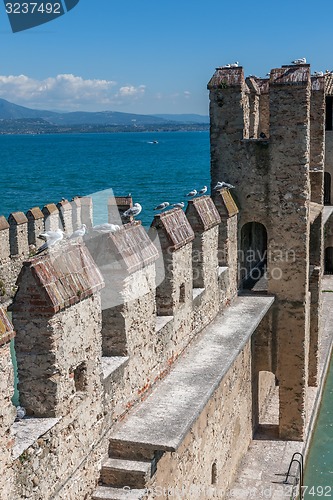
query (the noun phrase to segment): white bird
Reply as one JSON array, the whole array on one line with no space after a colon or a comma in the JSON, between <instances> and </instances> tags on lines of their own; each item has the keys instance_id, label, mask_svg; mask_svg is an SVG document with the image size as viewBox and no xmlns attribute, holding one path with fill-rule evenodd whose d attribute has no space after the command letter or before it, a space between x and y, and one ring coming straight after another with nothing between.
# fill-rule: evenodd
<instances>
[{"instance_id":1,"label":"white bird","mask_svg":"<svg viewBox=\"0 0 333 500\"><path fill-rule=\"evenodd\" d=\"M193 190L186 194L187 197L195 197L197 194L197 190L193 189L195 190Z\"/></svg>"},{"instance_id":2,"label":"white bird","mask_svg":"<svg viewBox=\"0 0 333 500\"><path fill-rule=\"evenodd\" d=\"M306 58L300 58L298 59L294 59L296 60L292 61L292 64L298 65L302 64L306 64Z\"/></svg>"},{"instance_id":3,"label":"white bird","mask_svg":"<svg viewBox=\"0 0 333 500\"><path fill-rule=\"evenodd\" d=\"M231 64L230 65L231 68L234 68L239 66L239 62L237 61Z\"/></svg>"},{"instance_id":4,"label":"white bird","mask_svg":"<svg viewBox=\"0 0 333 500\"><path fill-rule=\"evenodd\" d=\"M105 223L103 224L97 225L92 227L93 231L95 231L101 233L106 233L115 232L119 230L120 228L120 226L115 224L109 223Z\"/></svg>"},{"instance_id":5,"label":"white bird","mask_svg":"<svg viewBox=\"0 0 333 500\"><path fill-rule=\"evenodd\" d=\"M134 217L140 214L142 210L142 206L138 203L135 203L132 208L130 208L123 213L122 217L125 218L133 216Z\"/></svg>"},{"instance_id":6,"label":"white bird","mask_svg":"<svg viewBox=\"0 0 333 500\"><path fill-rule=\"evenodd\" d=\"M198 194L201 195L205 194L207 191L207 186L205 186L200 190L199 190Z\"/></svg>"},{"instance_id":7,"label":"white bird","mask_svg":"<svg viewBox=\"0 0 333 500\"><path fill-rule=\"evenodd\" d=\"M184 208L184 204L185 206L184 202L180 202L178 203L172 204L172 207L179 208Z\"/></svg>"},{"instance_id":8,"label":"white bird","mask_svg":"<svg viewBox=\"0 0 333 500\"><path fill-rule=\"evenodd\" d=\"M83 237L86 233L86 225L84 224L82 224L81 228L78 229L74 231L71 235L69 239L75 239L81 237Z\"/></svg>"},{"instance_id":9,"label":"white bird","mask_svg":"<svg viewBox=\"0 0 333 500\"><path fill-rule=\"evenodd\" d=\"M171 204L168 202L164 202L160 204L153 209L155 210L162 210L168 207Z\"/></svg>"},{"instance_id":10,"label":"white bird","mask_svg":"<svg viewBox=\"0 0 333 500\"><path fill-rule=\"evenodd\" d=\"M17 414L16 417L19 421L20 420L24 418L26 414L26 412L25 408L21 406L17 406L16 409Z\"/></svg>"},{"instance_id":11,"label":"white bird","mask_svg":"<svg viewBox=\"0 0 333 500\"><path fill-rule=\"evenodd\" d=\"M324 76L324 75L323 71L317 71L315 72L314 72L313 76L317 77Z\"/></svg>"},{"instance_id":12,"label":"white bird","mask_svg":"<svg viewBox=\"0 0 333 500\"><path fill-rule=\"evenodd\" d=\"M214 188L214 190L226 188L229 189L233 189L236 187L232 185L223 181L221 183L219 180Z\"/></svg>"},{"instance_id":13,"label":"white bird","mask_svg":"<svg viewBox=\"0 0 333 500\"><path fill-rule=\"evenodd\" d=\"M39 236L39 238L44 239L45 237L46 241L39 249L38 249L35 255L37 255L49 248L52 247L58 243L63 239L64 235L62 230L58 229L55 231L47 231Z\"/></svg>"}]
</instances>

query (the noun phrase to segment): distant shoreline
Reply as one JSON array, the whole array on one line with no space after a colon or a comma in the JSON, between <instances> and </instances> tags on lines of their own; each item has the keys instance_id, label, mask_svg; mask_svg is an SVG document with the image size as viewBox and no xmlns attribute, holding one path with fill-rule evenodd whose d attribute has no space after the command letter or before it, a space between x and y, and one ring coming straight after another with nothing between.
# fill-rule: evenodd
<instances>
[{"instance_id":1,"label":"distant shoreline","mask_svg":"<svg viewBox=\"0 0 333 500\"><path fill-rule=\"evenodd\" d=\"M172 132L209 131L209 124L205 123L184 123L162 124L140 125L135 126L131 125L99 125L83 124L68 126L60 126L51 124L45 120L37 119L19 119L17 120L0 120L0 135L35 135L54 134L95 133L108 133L131 132L139 133L142 132L150 132L154 133L163 132Z\"/></svg>"}]
</instances>

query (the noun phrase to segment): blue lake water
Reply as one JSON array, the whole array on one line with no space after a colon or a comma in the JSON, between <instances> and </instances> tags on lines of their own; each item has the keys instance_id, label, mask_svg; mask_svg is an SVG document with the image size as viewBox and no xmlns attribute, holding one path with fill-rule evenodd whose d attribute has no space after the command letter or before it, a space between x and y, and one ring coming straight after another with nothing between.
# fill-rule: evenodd
<instances>
[{"instance_id":1,"label":"blue lake water","mask_svg":"<svg viewBox=\"0 0 333 500\"><path fill-rule=\"evenodd\" d=\"M30 208L60 201L62 197L69 199L76 195L89 195L96 192L112 189L116 196L123 196L131 193L135 202L141 203L143 207L141 219L145 225L150 224L154 216L153 207L164 201L175 202L182 201L186 192L209 184L210 168L209 145L209 132L118 133L110 134L17 135L0 136L0 174L1 188L0 215L8 216L13 211L26 211ZM106 215L98 214L96 222L106 222Z\"/></svg>"}]
</instances>

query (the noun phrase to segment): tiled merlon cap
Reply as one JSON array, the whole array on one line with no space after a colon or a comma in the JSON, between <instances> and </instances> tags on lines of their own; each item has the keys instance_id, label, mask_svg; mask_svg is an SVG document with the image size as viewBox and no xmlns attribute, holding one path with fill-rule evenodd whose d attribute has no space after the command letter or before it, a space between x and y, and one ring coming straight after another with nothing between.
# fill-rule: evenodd
<instances>
[{"instance_id":1,"label":"tiled merlon cap","mask_svg":"<svg viewBox=\"0 0 333 500\"><path fill-rule=\"evenodd\" d=\"M111 248L115 253L123 267L130 273L132 273L156 261L159 256L157 249L142 226L140 220L123 225L120 230L108 235L108 239L111 244Z\"/></svg>"},{"instance_id":2,"label":"tiled merlon cap","mask_svg":"<svg viewBox=\"0 0 333 500\"><path fill-rule=\"evenodd\" d=\"M13 338L15 337L15 333L13 329L13 327L6 314L2 307L0 307L0 346L1 346L8 342Z\"/></svg>"},{"instance_id":3,"label":"tiled merlon cap","mask_svg":"<svg viewBox=\"0 0 333 500\"><path fill-rule=\"evenodd\" d=\"M28 220L37 220L45 218L42 212L39 207L34 207L27 211L26 215Z\"/></svg>"},{"instance_id":4,"label":"tiled merlon cap","mask_svg":"<svg viewBox=\"0 0 333 500\"><path fill-rule=\"evenodd\" d=\"M325 91L326 95L333 95L333 76L331 75L325 75Z\"/></svg>"},{"instance_id":5,"label":"tiled merlon cap","mask_svg":"<svg viewBox=\"0 0 333 500\"><path fill-rule=\"evenodd\" d=\"M241 66L236 68L217 68L213 76L206 87L210 90L217 89L223 89L231 87L239 87L243 86L245 82L243 69Z\"/></svg>"},{"instance_id":6,"label":"tiled merlon cap","mask_svg":"<svg viewBox=\"0 0 333 500\"><path fill-rule=\"evenodd\" d=\"M71 204L74 206L75 205L77 207L81 206L81 198L77 196L75 197L71 200Z\"/></svg>"},{"instance_id":7,"label":"tiled merlon cap","mask_svg":"<svg viewBox=\"0 0 333 500\"><path fill-rule=\"evenodd\" d=\"M64 211L70 210L73 208L68 200L61 200L61 201L56 204L58 205L56 205L59 210Z\"/></svg>"},{"instance_id":8,"label":"tiled merlon cap","mask_svg":"<svg viewBox=\"0 0 333 500\"><path fill-rule=\"evenodd\" d=\"M54 203L52 203L45 205L42 209L42 214L43 212L44 216L51 215L56 212L58 212L58 208L57 207Z\"/></svg>"},{"instance_id":9,"label":"tiled merlon cap","mask_svg":"<svg viewBox=\"0 0 333 500\"><path fill-rule=\"evenodd\" d=\"M29 273L37 286L34 295L33 308L37 313L39 309L44 313L54 314L72 305L77 303L90 296L104 287L104 283L102 275L94 262L88 250L84 245L76 244L74 245L70 244L66 246L62 246L56 251L51 254L34 257L30 260L23 263L23 267L17 281L18 289L17 295L12 307L13 310L20 307L20 302L24 302L25 307L29 306L29 300L25 294L20 299L20 286L24 286L24 281Z\"/></svg>"},{"instance_id":10,"label":"tiled merlon cap","mask_svg":"<svg viewBox=\"0 0 333 500\"><path fill-rule=\"evenodd\" d=\"M0 216L0 231L3 230L7 229L9 228L9 224L8 222L4 216Z\"/></svg>"},{"instance_id":11,"label":"tiled merlon cap","mask_svg":"<svg viewBox=\"0 0 333 500\"><path fill-rule=\"evenodd\" d=\"M174 208L163 213L155 215L151 227L163 232L169 244L168 248L171 250L176 250L180 248L193 240L195 236L193 231L182 209L178 208Z\"/></svg>"},{"instance_id":12,"label":"tiled merlon cap","mask_svg":"<svg viewBox=\"0 0 333 500\"><path fill-rule=\"evenodd\" d=\"M271 70L270 75L270 85L301 85L306 86L310 81L310 65L300 65L298 66L284 66L281 68L276 68Z\"/></svg>"},{"instance_id":13,"label":"tiled merlon cap","mask_svg":"<svg viewBox=\"0 0 333 500\"><path fill-rule=\"evenodd\" d=\"M193 230L207 231L209 229L221 223L221 219L219 214L210 196L201 196L201 197L188 201L188 206L186 212L187 217L191 225Z\"/></svg>"},{"instance_id":14,"label":"tiled merlon cap","mask_svg":"<svg viewBox=\"0 0 333 500\"><path fill-rule=\"evenodd\" d=\"M311 90L314 91L320 91L324 92L325 90L325 77L323 76L320 77L314 76L312 77L311 78Z\"/></svg>"},{"instance_id":15,"label":"tiled merlon cap","mask_svg":"<svg viewBox=\"0 0 333 500\"><path fill-rule=\"evenodd\" d=\"M239 212L238 208L232 196L232 195L228 189L222 188L224 189L218 190L217 189L216 194L214 198L214 202L220 214L221 214L221 210L226 216L231 217L235 215Z\"/></svg>"},{"instance_id":16,"label":"tiled merlon cap","mask_svg":"<svg viewBox=\"0 0 333 500\"><path fill-rule=\"evenodd\" d=\"M15 213L11 213L8 218L8 221L10 225L19 225L24 224L28 222L28 220L26 216L23 212L13 212Z\"/></svg>"},{"instance_id":17,"label":"tiled merlon cap","mask_svg":"<svg viewBox=\"0 0 333 500\"><path fill-rule=\"evenodd\" d=\"M133 203L133 200L131 196L125 196L123 197L118 196L114 197L110 197L108 200L108 205L121 206L127 206L132 207Z\"/></svg>"},{"instance_id":18,"label":"tiled merlon cap","mask_svg":"<svg viewBox=\"0 0 333 500\"><path fill-rule=\"evenodd\" d=\"M257 79L253 77L247 77L245 81L250 91L250 92L258 94L260 93L260 88L257 82Z\"/></svg>"},{"instance_id":19,"label":"tiled merlon cap","mask_svg":"<svg viewBox=\"0 0 333 500\"><path fill-rule=\"evenodd\" d=\"M86 206L92 206L93 203L92 198L93 197L85 196L80 198L81 206L83 205Z\"/></svg>"}]
</instances>

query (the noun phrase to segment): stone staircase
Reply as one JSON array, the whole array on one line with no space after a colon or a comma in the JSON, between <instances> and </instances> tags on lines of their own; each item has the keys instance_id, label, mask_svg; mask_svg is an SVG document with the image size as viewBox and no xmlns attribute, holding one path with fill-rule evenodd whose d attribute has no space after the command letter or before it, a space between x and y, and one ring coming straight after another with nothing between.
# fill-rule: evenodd
<instances>
[{"instance_id":1,"label":"stone staircase","mask_svg":"<svg viewBox=\"0 0 333 500\"><path fill-rule=\"evenodd\" d=\"M92 496L92 500L120 500L124 499L131 500L140 500L146 498L146 493L149 483L150 478L155 474L158 460L162 457L163 452L154 451L136 446L129 446L125 443L114 440L110 440L109 456L104 462L101 469L99 485Z\"/></svg>"},{"instance_id":2,"label":"stone staircase","mask_svg":"<svg viewBox=\"0 0 333 500\"><path fill-rule=\"evenodd\" d=\"M149 498L149 485L153 483L152 477L157 469L157 463L164 453L176 451L179 447L227 372L238 354L251 337L260 322L274 302L274 297L249 295L236 298L233 304L215 318L191 344L185 355L178 359L170 373L158 383L150 395L128 414L125 420L115 427L110 441L108 458L103 463L100 476L100 484L92 494L92 500L145 500Z\"/></svg>"}]
</instances>

